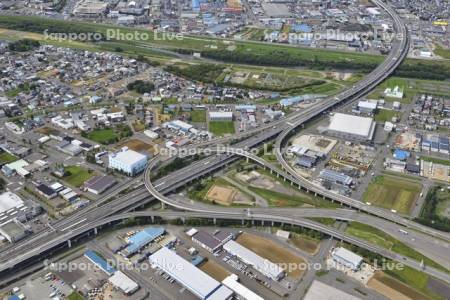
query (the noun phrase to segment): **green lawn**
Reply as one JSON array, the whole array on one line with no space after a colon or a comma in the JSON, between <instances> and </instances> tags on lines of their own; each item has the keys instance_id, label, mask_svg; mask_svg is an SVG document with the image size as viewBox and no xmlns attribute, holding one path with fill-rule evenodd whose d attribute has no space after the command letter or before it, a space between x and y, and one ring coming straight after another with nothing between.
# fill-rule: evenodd
<instances>
[{"instance_id":1,"label":"green lawn","mask_svg":"<svg viewBox=\"0 0 450 300\"><path fill-rule=\"evenodd\" d=\"M109 128L107 129L96 129L88 133L87 138L98 143L103 144L110 144L114 143L118 141L118 137L114 130Z\"/></svg>"},{"instance_id":2,"label":"green lawn","mask_svg":"<svg viewBox=\"0 0 450 300\"><path fill-rule=\"evenodd\" d=\"M441 46L440 45L436 45L436 50L435 48L434 53L440 56L445 59L450 59L450 49L445 49Z\"/></svg>"},{"instance_id":3,"label":"green lawn","mask_svg":"<svg viewBox=\"0 0 450 300\"><path fill-rule=\"evenodd\" d=\"M431 157L423 156L421 156L421 159L428 162L433 162L435 164L439 164L443 165L450 166L450 160L443 159Z\"/></svg>"},{"instance_id":4,"label":"green lawn","mask_svg":"<svg viewBox=\"0 0 450 300\"><path fill-rule=\"evenodd\" d=\"M415 290L419 291L431 299L441 300L446 299L441 296L435 293L428 287L428 283L430 278L427 274L407 266L403 266L403 270L386 270L385 273L402 282L410 287Z\"/></svg>"},{"instance_id":5,"label":"green lawn","mask_svg":"<svg viewBox=\"0 0 450 300\"><path fill-rule=\"evenodd\" d=\"M384 99L388 102L398 101L404 104L409 104L413 101L415 96L418 94L426 93L427 94L447 97L450 96L450 92L448 91L446 82L431 80L425 80L409 78L394 77L390 77L376 88L373 92L369 94L368 98L373 99ZM396 86L403 88L404 94L403 99L399 99L389 98L385 97L384 92L386 88L393 88Z\"/></svg>"},{"instance_id":6,"label":"green lawn","mask_svg":"<svg viewBox=\"0 0 450 300\"><path fill-rule=\"evenodd\" d=\"M212 121L210 122L209 123L209 131L215 135L218 136L222 136L226 134L234 134L235 132L234 122L232 121Z\"/></svg>"},{"instance_id":7,"label":"green lawn","mask_svg":"<svg viewBox=\"0 0 450 300\"><path fill-rule=\"evenodd\" d=\"M436 214L439 216L450 219L450 190L446 188L443 188L443 190L439 189L436 196L438 199L438 203L436 206Z\"/></svg>"},{"instance_id":8,"label":"green lawn","mask_svg":"<svg viewBox=\"0 0 450 300\"><path fill-rule=\"evenodd\" d=\"M64 167L64 170L66 174L63 178L64 181L73 186L78 187L82 186L84 182L94 176L94 173L89 171L88 169L77 166L67 166L69 167Z\"/></svg>"},{"instance_id":9,"label":"green lawn","mask_svg":"<svg viewBox=\"0 0 450 300\"><path fill-rule=\"evenodd\" d=\"M368 225L362 223L356 222L351 222L347 227L345 232L350 235L366 241L377 246L384 248L405 256L409 257L418 261L424 261L425 265L431 266L448 272L445 268L440 265L422 254L396 239L382 231L378 229Z\"/></svg>"},{"instance_id":10,"label":"green lawn","mask_svg":"<svg viewBox=\"0 0 450 300\"><path fill-rule=\"evenodd\" d=\"M206 122L206 111L204 110L194 110L190 113L191 119L191 121L195 123L202 123Z\"/></svg>"},{"instance_id":11,"label":"green lawn","mask_svg":"<svg viewBox=\"0 0 450 300\"><path fill-rule=\"evenodd\" d=\"M388 121L391 122L392 118L395 116L399 117L401 115L397 112L392 110L383 109L379 109L375 115L374 118L375 121L380 122L384 122Z\"/></svg>"},{"instance_id":12,"label":"green lawn","mask_svg":"<svg viewBox=\"0 0 450 300\"><path fill-rule=\"evenodd\" d=\"M0 154L0 165L2 165L10 163L15 161L19 159L15 156L6 152L4 152Z\"/></svg>"},{"instance_id":13,"label":"green lawn","mask_svg":"<svg viewBox=\"0 0 450 300\"><path fill-rule=\"evenodd\" d=\"M372 180L363 196L363 202L369 202L373 205L389 209L393 209L402 214L409 214L414 203L414 202L421 190L421 184L401 178L387 175L383 176L377 176Z\"/></svg>"},{"instance_id":14,"label":"green lawn","mask_svg":"<svg viewBox=\"0 0 450 300\"><path fill-rule=\"evenodd\" d=\"M314 207L323 207L332 208L334 207L332 203L312 195L304 194L296 196L281 193L266 189L249 186L248 188L252 191L259 195L263 198L267 200L269 206L274 207L295 207L303 205L306 205Z\"/></svg>"},{"instance_id":15,"label":"green lawn","mask_svg":"<svg viewBox=\"0 0 450 300\"><path fill-rule=\"evenodd\" d=\"M80 294L77 292L75 291L73 292L69 295L67 299L70 300L84 300L84 297Z\"/></svg>"}]
</instances>

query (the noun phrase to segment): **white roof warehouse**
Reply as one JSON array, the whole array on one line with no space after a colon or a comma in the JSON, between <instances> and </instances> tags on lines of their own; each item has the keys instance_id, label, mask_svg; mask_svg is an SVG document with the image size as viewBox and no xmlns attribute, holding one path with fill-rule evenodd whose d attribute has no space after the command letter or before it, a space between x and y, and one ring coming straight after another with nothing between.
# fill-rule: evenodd
<instances>
[{"instance_id":1,"label":"white roof warehouse","mask_svg":"<svg viewBox=\"0 0 450 300\"><path fill-rule=\"evenodd\" d=\"M195 295L201 299L216 300L225 300L231 298L233 292L192 264L181 257L173 251L165 247L164 247L149 257L149 260L152 265L157 267L162 270L173 278L179 283L185 287Z\"/></svg>"},{"instance_id":2,"label":"white roof warehouse","mask_svg":"<svg viewBox=\"0 0 450 300\"><path fill-rule=\"evenodd\" d=\"M376 124L372 118L368 118L345 114L337 113L332 116L330 124L328 128L329 133L342 138L351 140L362 141L367 141L372 140L374 135Z\"/></svg>"},{"instance_id":3,"label":"white roof warehouse","mask_svg":"<svg viewBox=\"0 0 450 300\"><path fill-rule=\"evenodd\" d=\"M232 240L230 240L223 246L224 250L237 257L245 263L251 266L265 276L274 280L277 281L284 277L284 270L279 266L260 256L236 242Z\"/></svg>"}]
</instances>

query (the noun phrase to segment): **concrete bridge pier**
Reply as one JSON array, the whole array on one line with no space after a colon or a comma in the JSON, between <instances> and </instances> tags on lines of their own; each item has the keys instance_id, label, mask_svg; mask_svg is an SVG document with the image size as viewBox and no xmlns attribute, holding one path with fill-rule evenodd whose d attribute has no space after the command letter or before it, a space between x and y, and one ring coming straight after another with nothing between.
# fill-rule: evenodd
<instances>
[{"instance_id":1,"label":"concrete bridge pier","mask_svg":"<svg viewBox=\"0 0 450 300\"><path fill-rule=\"evenodd\" d=\"M151 222L154 223L155 219L155 217L153 216L151 216Z\"/></svg>"},{"instance_id":2,"label":"concrete bridge pier","mask_svg":"<svg viewBox=\"0 0 450 300\"><path fill-rule=\"evenodd\" d=\"M244 226L244 219L242 219L242 226Z\"/></svg>"},{"instance_id":3,"label":"concrete bridge pier","mask_svg":"<svg viewBox=\"0 0 450 300\"><path fill-rule=\"evenodd\" d=\"M216 218L213 218L213 223L215 226L217 222Z\"/></svg>"},{"instance_id":4,"label":"concrete bridge pier","mask_svg":"<svg viewBox=\"0 0 450 300\"><path fill-rule=\"evenodd\" d=\"M274 221L272 221L272 225L270 226L274 227Z\"/></svg>"},{"instance_id":5,"label":"concrete bridge pier","mask_svg":"<svg viewBox=\"0 0 450 300\"><path fill-rule=\"evenodd\" d=\"M254 225L254 220L252 218L251 223L253 227Z\"/></svg>"},{"instance_id":6,"label":"concrete bridge pier","mask_svg":"<svg viewBox=\"0 0 450 300\"><path fill-rule=\"evenodd\" d=\"M261 226L264 226L264 220L261 221Z\"/></svg>"},{"instance_id":7,"label":"concrete bridge pier","mask_svg":"<svg viewBox=\"0 0 450 300\"><path fill-rule=\"evenodd\" d=\"M98 234L98 230L96 226L94 229L94 235L97 235Z\"/></svg>"},{"instance_id":8,"label":"concrete bridge pier","mask_svg":"<svg viewBox=\"0 0 450 300\"><path fill-rule=\"evenodd\" d=\"M181 220L184 225L186 222L186 221L185 217L181 217Z\"/></svg>"},{"instance_id":9,"label":"concrete bridge pier","mask_svg":"<svg viewBox=\"0 0 450 300\"><path fill-rule=\"evenodd\" d=\"M166 208L166 204L165 203L161 201L161 208L164 209Z\"/></svg>"},{"instance_id":10,"label":"concrete bridge pier","mask_svg":"<svg viewBox=\"0 0 450 300\"><path fill-rule=\"evenodd\" d=\"M68 247L69 248L73 247L72 246L71 240L69 240L67 241Z\"/></svg>"}]
</instances>

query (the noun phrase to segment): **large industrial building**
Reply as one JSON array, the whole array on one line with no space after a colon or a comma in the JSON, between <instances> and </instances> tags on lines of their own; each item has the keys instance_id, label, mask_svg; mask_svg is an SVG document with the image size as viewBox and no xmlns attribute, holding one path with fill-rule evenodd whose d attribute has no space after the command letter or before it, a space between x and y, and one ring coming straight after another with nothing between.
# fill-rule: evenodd
<instances>
[{"instance_id":1,"label":"large industrial building","mask_svg":"<svg viewBox=\"0 0 450 300\"><path fill-rule=\"evenodd\" d=\"M239 299L248 300L264 300L264 299L249 289L245 286L238 282L238 276L235 274L231 274L222 281L223 282L221 283L229 288L239 296Z\"/></svg>"},{"instance_id":2,"label":"large industrial building","mask_svg":"<svg viewBox=\"0 0 450 300\"><path fill-rule=\"evenodd\" d=\"M126 174L130 176L133 176L143 171L147 165L148 157L145 155L129 149L127 147L123 147L119 152L113 153L109 155L109 168L112 169L117 170Z\"/></svg>"},{"instance_id":3,"label":"large industrial building","mask_svg":"<svg viewBox=\"0 0 450 300\"><path fill-rule=\"evenodd\" d=\"M21 198L17 195L11 192L5 192L1 194L0 195L0 214L6 213L7 212L15 208L22 207L24 206L24 203Z\"/></svg>"},{"instance_id":4,"label":"large industrial building","mask_svg":"<svg viewBox=\"0 0 450 300\"><path fill-rule=\"evenodd\" d=\"M361 299L336 288L321 282L317 280L314 280L304 298L302 299L307 300L329 299L338 300L359 300Z\"/></svg>"},{"instance_id":5,"label":"large industrial building","mask_svg":"<svg viewBox=\"0 0 450 300\"><path fill-rule=\"evenodd\" d=\"M27 236L29 232L25 226L16 219L12 219L0 225L0 234L4 237L11 243L17 242Z\"/></svg>"},{"instance_id":6,"label":"large industrial building","mask_svg":"<svg viewBox=\"0 0 450 300\"><path fill-rule=\"evenodd\" d=\"M228 288L202 271L191 263L187 261L171 250L165 247L163 247L148 258L153 267L154 266L162 270L200 299L215 300L224 300L231 299L233 292Z\"/></svg>"},{"instance_id":7,"label":"large industrial building","mask_svg":"<svg viewBox=\"0 0 450 300\"><path fill-rule=\"evenodd\" d=\"M212 253L216 252L217 250L221 249L224 244L233 238L233 234L229 232L225 231L220 231L213 235L207 232L200 230L198 230L192 237L192 241L193 241L198 244L205 249Z\"/></svg>"},{"instance_id":8,"label":"large industrial building","mask_svg":"<svg viewBox=\"0 0 450 300\"><path fill-rule=\"evenodd\" d=\"M283 269L277 265L258 255L252 251L246 248L233 240L229 240L223 247L226 251L232 255L238 257L242 261L247 264L251 266L265 276L276 281L277 281L283 278L285 274Z\"/></svg>"},{"instance_id":9,"label":"large industrial building","mask_svg":"<svg viewBox=\"0 0 450 300\"><path fill-rule=\"evenodd\" d=\"M120 290L126 295L130 295L137 291L139 289L139 285L127 276L127 275L120 271L116 271L108 280L111 284Z\"/></svg>"},{"instance_id":10,"label":"large industrial building","mask_svg":"<svg viewBox=\"0 0 450 300\"><path fill-rule=\"evenodd\" d=\"M332 135L346 140L363 142L364 141L371 141L374 135L376 124L372 118L361 117L357 116L339 113L335 113L331 118L331 121L329 126L327 132Z\"/></svg>"},{"instance_id":11,"label":"large industrial building","mask_svg":"<svg viewBox=\"0 0 450 300\"><path fill-rule=\"evenodd\" d=\"M209 117L210 121L232 121L233 119L233 112L229 111L210 111L209 113Z\"/></svg>"},{"instance_id":12,"label":"large industrial building","mask_svg":"<svg viewBox=\"0 0 450 300\"><path fill-rule=\"evenodd\" d=\"M128 241L128 245L122 252L123 256L129 257L133 255L149 244L151 242L163 235L165 233L165 229L160 227L154 228L156 227L148 227L130 237Z\"/></svg>"},{"instance_id":13,"label":"large industrial building","mask_svg":"<svg viewBox=\"0 0 450 300\"><path fill-rule=\"evenodd\" d=\"M360 256L344 248L340 247L341 248L335 248L332 252L332 256L333 260L353 270L358 270L363 262L363 258Z\"/></svg>"}]
</instances>

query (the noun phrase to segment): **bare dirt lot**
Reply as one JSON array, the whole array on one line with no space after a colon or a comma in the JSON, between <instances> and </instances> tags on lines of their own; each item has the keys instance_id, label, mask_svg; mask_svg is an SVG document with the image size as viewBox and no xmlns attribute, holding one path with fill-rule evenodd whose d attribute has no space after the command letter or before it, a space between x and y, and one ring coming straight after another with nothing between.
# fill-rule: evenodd
<instances>
[{"instance_id":1,"label":"bare dirt lot","mask_svg":"<svg viewBox=\"0 0 450 300\"><path fill-rule=\"evenodd\" d=\"M251 250L262 257L276 264L292 264L301 265L305 263L303 259L292 252L288 250L283 248L279 245L273 241L252 234L246 233L242 233L237 239L236 241L243 246ZM301 278L305 270L299 270L298 268L287 273L291 277L297 279Z\"/></svg>"},{"instance_id":2,"label":"bare dirt lot","mask_svg":"<svg viewBox=\"0 0 450 300\"><path fill-rule=\"evenodd\" d=\"M200 269L215 279L221 282L223 280L231 274L228 271L218 264L212 261L208 260L200 266Z\"/></svg>"},{"instance_id":3,"label":"bare dirt lot","mask_svg":"<svg viewBox=\"0 0 450 300\"><path fill-rule=\"evenodd\" d=\"M319 242L315 240L299 235L295 234L291 234L291 236L289 239L289 243L293 244L293 245L302 250L307 252L312 255L316 254L319 248Z\"/></svg>"},{"instance_id":4,"label":"bare dirt lot","mask_svg":"<svg viewBox=\"0 0 450 300\"><path fill-rule=\"evenodd\" d=\"M208 191L206 195L206 199L213 202L223 205L231 205L235 196L237 192L235 189L229 187L225 187L217 185L213 185Z\"/></svg>"},{"instance_id":5,"label":"bare dirt lot","mask_svg":"<svg viewBox=\"0 0 450 300\"><path fill-rule=\"evenodd\" d=\"M140 140L136 139L131 139L129 140L124 142L120 144L120 147L127 147L130 149L138 152L147 151L151 153L154 153L154 149L153 146Z\"/></svg>"}]
</instances>

